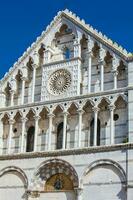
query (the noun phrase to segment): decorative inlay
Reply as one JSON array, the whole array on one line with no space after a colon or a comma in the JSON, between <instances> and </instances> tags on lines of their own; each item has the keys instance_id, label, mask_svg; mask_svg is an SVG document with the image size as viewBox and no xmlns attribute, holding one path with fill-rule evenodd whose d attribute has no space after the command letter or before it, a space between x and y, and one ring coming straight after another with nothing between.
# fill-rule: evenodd
<instances>
[{"instance_id":1,"label":"decorative inlay","mask_svg":"<svg viewBox=\"0 0 133 200\"><path fill-rule=\"evenodd\" d=\"M48 89L51 94L54 95L58 96L58 95L62 94L67 91L68 87L69 88L71 84L71 75L69 71L65 69L60 69L56 71L50 76L48 83Z\"/></svg>"}]
</instances>

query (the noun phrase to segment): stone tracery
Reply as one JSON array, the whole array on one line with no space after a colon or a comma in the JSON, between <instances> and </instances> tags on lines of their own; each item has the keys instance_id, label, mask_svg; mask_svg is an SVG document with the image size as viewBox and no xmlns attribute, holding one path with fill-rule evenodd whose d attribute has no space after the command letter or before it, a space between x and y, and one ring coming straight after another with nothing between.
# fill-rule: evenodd
<instances>
[{"instance_id":1,"label":"stone tracery","mask_svg":"<svg viewBox=\"0 0 133 200\"><path fill-rule=\"evenodd\" d=\"M48 86L50 93L52 93L54 95L60 95L65 92L66 92L69 87L70 87L71 83L71 75L68 70L62 69L56 71L50 76Z\"/></svg>"}]
</instances>

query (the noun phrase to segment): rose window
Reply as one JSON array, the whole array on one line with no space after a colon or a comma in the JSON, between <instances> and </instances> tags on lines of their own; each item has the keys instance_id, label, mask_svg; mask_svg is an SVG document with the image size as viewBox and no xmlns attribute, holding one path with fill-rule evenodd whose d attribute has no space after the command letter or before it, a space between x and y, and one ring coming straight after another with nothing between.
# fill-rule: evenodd
<instances>
[{"instance_id":1,"label":"rose window","mask_svg":"<svg viewBox=\"0 0 133 200\"><path fill-rule=\"evenodd\" d=\"M60 69L56 71L50 76L48 84L48 88L50 93L54 95L59 95L65 92L66 92L66 90L70 87L71 81L71 76L70 72L65 69Z\"/></svg>"}]
</instances>

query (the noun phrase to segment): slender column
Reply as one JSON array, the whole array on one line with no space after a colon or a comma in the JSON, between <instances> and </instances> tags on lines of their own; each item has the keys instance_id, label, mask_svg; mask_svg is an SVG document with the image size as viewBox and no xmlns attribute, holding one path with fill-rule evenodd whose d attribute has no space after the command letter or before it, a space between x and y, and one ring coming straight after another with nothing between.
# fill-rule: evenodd
<instances>
[{"instance_id":1,"label":"slender column","mask_svg":"<svg viewBox=\"0 0 133 200\"><path fill-rule=\"evenodd\" d=\"M78 136L78 146L80 149L81 145L81 140L82 126L82 116L84 112L83 110L78 110L79 118L79 123Z\"/></svg>"},{"instance_id":2,"label":"slender column","mask_svg":"<svg viewBox=\"0 0 133 200\"><path fill-rule=\"evenodd\" d=\"M22 78L22 85L21 98L21 105L25 104L24 103L25 89L25 82L26 80L23 76Z\"/></svg>"},{"instance_id":3,"label":"slender column","mask_svg":"<svg viewBox=\"0 0 133 200\"><path fill-rule=\"evenodd\" d=\"M114 83L114 89L117 89L117 79L118 71L116 70L113 71Z\"/></svg>"},{"instance_id":4,"label":"slender column","mask_svg":"<svg viewBox=\"0 0 133 200\"><path fill-rule=\"evenodd\" d=\"M13 130L13 125L15 121L13 119L9 119L9 129L8 142L8 146L7 153L10 154L11 152L11 147L12 137L13 132L12 128Z\"/></svg>"},{"instance_id":5,"label":"slender column","mask_svg":"<svg viewBox=\"0 0 133 200\"><path fill-rule=\"evenodd\" d=\"M15 92L12 90L10 91L11 99L10 106L14 106L14 96Z\"/></svg>"},{"instance_id":6,"label":"slender column","mask_svg":"<svg viewBox=\"0 0 133 200\"><path fill-rule=\"evenodd\" d=\"M102 92L104 89L104 59L106 55L106 52L102 45L100 45L99 55L99 59L100 73L101 84L101 88L100 88Z\"/></svg>"},{"instance_id":7,"label":"slender column","mask_svg":"<svg viewBox=\"0 0 133 200\"><path fill-rule=\"evenodd\" d=\"M94 46L94 42L90 36L88 36L88 93L91 93L91 74L92 60L92 50Z\"/></svg>"},{"instance_id":8,"label":"slender column","mask_svg":"<svg viewBox=\"0 0 133 200\"><path fill-rule=\"evenodd\" d=\"M114 89L117 89L117 77L118 73L117 69L119 65L119 59L114 55L113 54L112 65L112 70L114 82Z\"/></svg>"},{"instance_id":9,"label":"slender column","mask_svg":"<svg viewBox=\"0 0 133 200\"><path fill-rule=\"evenodd\" d=\"M92 59L92 54L90 51L88 54L88 93L91 93L91 73Z\"/></svg>"},{"instance_id":10,"label":"slender column","mask_svg":"<svg viewBox=\"0 0 133 200\"><path fill-rule=\"evenodd\" d=\"M114 105L110 105L109 107L110 111L110 142L112 146L114 143L114 112L115 106Z\"/></svg>"},{"instance_id":11,"label":"slender column","mask_svg":"<svg viewBox=\"0 0 133 200\"><path fill-rule=\"evenodd\" d=\"M11 97L11 99L10 106L14 106L14 95L16 91L17 87L16 80L14 77L15 76L13 76L10 81L9 84L10 88L10 92L9 90Z\"/></svg>"},{"instance_id":12,"label":"slender column","mask_svg":"<svg viewBox=\"0 0 133 200\"><path fill-rule=\"evenodd\" d=\"M49 119L49 127L48 140L48 150L51 150L51 146L52 132L52 122L54 115L53 113L49 113L48 115Z\"/></svg>"},{"instance_id":13,"label":"slender column","mask_svg":"<svg viewBox=\"0 0 133 200\"><path fill-rule=\"evenodd\" d=\"M66 134L67 122L67 118L68 112L64 112L63 115L64 113L63 126L63 149L67 148L66 147Z\"/></svg>"},{"instance_id":14,"label":"slender column","mask_svg":"<svg viewBox=\"0 0 133 200\"><path fill-rule=\"evenodd\" d=\"M21 119L22 123L22 130L21 143L21 149L20 150L22 154L24 151L24 145L25 131L25 124L27 120L27 118L23 118Z\"/></svg>"},{"instance_id":15,"label":"slender column","mask_svg":"<svg viewBox=\"0 0 133 200\"><path fill-rule=\"evenodd\" d=\"M99 64L101 69L100 74L101 78L100 76L101 82L101 91L105 90L104 89L104 64L102 63L105 63L101 61L100 64Z\"/></svg>"},{"instance_id":16,"label":"slender column","mask_svg":"<svg viewBox=\"0 0 133 200\"><path fill-rule=\"evenodd\" d=\"M94 143L93 141L94 146L97 146L97 124L98 114L99 108L97 107L93 107L94 115Z\"/></svg>"},{"instance_id":17,"label":"slender column","mask_svg":"<svg viewBox=\"0 0 133 200\"><path fill-rule=\"evenodd\" d=\"M35 91L35 87L36 75L36 71L37 65L35 64L31 65L33 66L33 71L32 84L32 95L31 100L33 104L34 101Z\"/></svg>"},{"instance_id":18,"label":"slender column","mask_svg":"<svg viewBox=\"0 0 133 200\"><path fill-rule=\"evenodd\" d=\"M38 128L40 116L36 116L34 117L35 121L35 131L34 144L34 152L37 151L37 144L38 132Z\"/></svg>"},{"instance_id":19,"label":"slender column","mask_svg":"<svg viewBox=\"0 0 133 200\"><path fill-rule=\"evenodd\" d=\"M80 38L76 38L74 42L74 57L78 57L81 58L81 49Z\"/></svg>"}]
</instances>

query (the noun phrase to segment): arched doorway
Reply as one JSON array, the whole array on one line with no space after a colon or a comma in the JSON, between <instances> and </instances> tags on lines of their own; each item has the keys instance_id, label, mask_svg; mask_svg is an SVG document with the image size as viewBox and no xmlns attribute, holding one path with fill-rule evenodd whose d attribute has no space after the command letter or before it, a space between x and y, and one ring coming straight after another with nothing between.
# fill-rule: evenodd
<instances>
[{"instance_id":1,"label":"arched doorway","mask_svg":"<svg viewBox=\"0 0 133 200\"><path fill-rule=\"evenodd\" d=\"M63 145L63 122L62 122L58 125L57 130L57 140L56 149L62 149Z\"/></svg>"},{"instance_id":2,"label":"arched doorway","mask_svg":"<svg viewBox=\"0 0 133 200\"><path fill-rule=\"evenodd\" d=\"M93 118L90 124L90 146L93 146L94 144L94 120ZM97 119L97 146L100 146L100 121L101 120Z\"/></svg>"},{"instance_id":3,"label":"arched doorway","mask_svg":"<svg viewBox=\"0 0 133 200\"><path fill-rule=\"evenodd\" d=\"M26 148L26 152L32 152L34 149L34 138L35 128L36 127L32 126L28 129L27 136L27 141Z\"/></svg>"},{"instance_id":4,"label":"arched doorway","mask_svg":"<svg viewBox=\"0 0 133 200\"><path fill-rule=\"evenodd\" d=\"M66 200L70 199L72 200L76 200L76 193L75 188L76 190L79 186L79 183L78 176L74 168L67 162L63 160L57 159L51 159L41 164L41 165L38 169L35 174L34 180L35 180L34 184L35 186L34 191L36 191L39 183L40 186L39 191L41 191L40 194L39 200L47 200L47 199L51 200L55 199L60 200Z\"/></svg>"}]
</instances>

